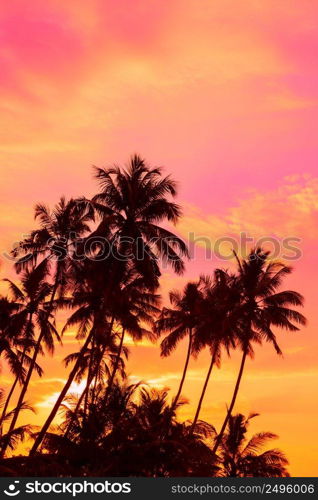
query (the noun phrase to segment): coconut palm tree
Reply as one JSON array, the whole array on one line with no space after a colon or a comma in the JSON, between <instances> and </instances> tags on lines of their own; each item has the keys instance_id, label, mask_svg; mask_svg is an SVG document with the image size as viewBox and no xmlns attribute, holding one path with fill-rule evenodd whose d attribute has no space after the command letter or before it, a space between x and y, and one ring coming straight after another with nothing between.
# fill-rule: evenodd
<instances>
[{"instance_id":1,"label":"coconut palm tree","mask_svg":"<svg viewBox=\"0 0 318 500\"><path fill-rule=\"evenodd\" d=\"M2 406L2 411L0 419L0 427L2 426L13 394L18 383L23 383L27 367L31 364L32 359L28 354L35 343L33 333L33 326L31 309L32 305L32 298L27 305L23 298L21 302L18 292L18 287L11 282L12 289L13 301L7 297L0 297L0 356L2 355L8 364L11 372L15 378L5 401ZM37 363L35 368L40 376L43 372Z\"/></svg>"},{"instance_id":2,"label":"coconut palm tree","mask_svg":"<svg viewBox=\"0 0 318 500\"><path fill-rule=\"evenodd\" d=\"M76 405L72 412L72 418L69 419L69 424L65 431L64 437L67 437L72 428L73 420L77 420L79 414L85 415L89 412L90 406L95 404L96 397L100 391L100 387L105 386L105 381L109 381L114 370L114 366L120 373L121 379L125 380L127 377L125 369L125 361L128 357L128 347L122 346L122 355L118 360L118 345L122 336L116 332L113 332L112 338L114 342L113 344L108 343L103 346L95 346L95 353L91 349L87 349L86 356L82 357L80 369L75 379L78 383L81 380L85 370L89 372L87 376L87 381L84 389L81 394L76 400ZM66 365L73 360L80 356L80 352L67 356L64 361ZM105 403L107 403L107 397L109 393L105 391ZM67 401L74 399L70 396L64 399Z\"/></svg>"},{"instance_id":3,"label":"coconut palm tree","mask_svg":"<svg viewBox=\"0 0 318 500\"><path fill-rule=\"evenodd\" d=\"M30 436L33 427L29 425L25 425L12 429L5 433L3 431L3 426L6 422L11 420L16 410L15 407L12 411L5 414L2 420L2 423L0 427L0 448L8 448L11 450L15 449L19 441L23 441L26 436ZM5 403L3 390L0 390L0 408L3 408ZM34 411L28 404L22 403L21 407L18 409L23 411L27 410Z\"/></svg>"},{"instance_id":4,"label":"coconut palm tree","mask_svg":"<svg viewBox=\"0 0 318 500\"><path fill-rule=\"evenodd\" d=\"M162 177L162 168L151 168L139 155L133 155L126 169L115 166L107 169L95 167L96 176L102 191L93 197L93 203L96 209L102 216L102 221L98 229L98 234L102 233L105 224L108 231L109 224L114 229L112 249L117 255L118 260L123 259L131 262L139 273L144 279L148 279L147 285L153 286L155 277L160 275L158 258L162 259L164 263L171 265L176 273L181 274L184 270L183 256L188 256L187 247L183 240L159 224L166 221L176 224L181 214L181 208L170 199L176 197L176 183L168 176Z\"/></svg>"},{"instance_id":5,"label":"coconut palm tree","mask_svg":"<svg viewBox=\"0 0 318 500\"><path fill-rule=\"evenodd\" d=\"M18 350L24 346L24 339L20 332L20 328L18 329L12 328L13 318L18 316L20 305L11 300L7 297L0 297L0 358L2 355L9 365L11 371L18 380L22 380L25 372L20 359L21 352ZM17 322L15 322L15 326L17 326Z\"/></svg>"},{"instance_id":6,"label":"coconut palm tree","mask_svg":"<svg viewBox=\"0 0 318 500\"><path fill-rule=\"evenodd\" d=\"M167 389L160 390L143 387L140 392L139 401L133 403L135 410L135 422L132 426L132 437L128 445L129 455L134 456L133 474L151 477L156 476L214 476L217 469L209 444L215 436L215 431L213 427L205 422L200 422L195 433L189 433L189 422L178 422L176 417L178 409L186 403L180 399L172 408L168 403L168 396Z\"/></svg>"},{"instance_id":7,"label":"coconut palm tree","mask_svg":"<svg viewBox=\"0 0 318 500\"><path fill-rule=\"evenodd\" d=\"M47 270L51 275L53 283L52 294L52 300L54 300L58 288L66 285L68 269L72 262L72 257L77 245L85 233L90 232L89 222L94 220L94 212L91 204L82 198L66 200L65 197L61 197L59 201L52 210L47 206L43 204L35 205L34 218L39 221L39 228L31 231L30 235L25 238L16 245L12 252L13 257L17 259L15 263L15 267L18 273L24 269L34 268L41 260L47 260Z\"/></svg>"},{"instance_id":8,"label":"coconut palm tree","mask_svg":"<svg viewBox=\"0 0 318 500\"><path fill-rule=\"evenodd\" d=\"M202 422L196 433L190 436L188 430L188 423L179 423L176 419L176 408L173 412L167 402L168 396L166 390L160 391L143 387L138 394L138 385L119 384L115 381L105 407L103 391L98 395L94 405L90 407L88 418L84 416L82 411L74 413L76 400L70 401L64 409L66 418L61 427L61 434L47 433L44 442L44 449L50 453L58 453L67 458L67 463L72 465L76 464L83 474L124 476L128 475L152 477L156 476L215 475L216 469L210 447L206 441L211 441L215 435L214 428ZM62 433L71 421L71 430L66 440ZM180 400L177 407L181 405Z\"/></svg>"},{"instance_id":9,"label":"coconut palm tree","mask_svg":"<svg viewBox=\"0 0 318 500\"><path fill-rule=\"evenodd\" d=\"M288 461L283 453L279 449L262 450L267 441L278 438L278 436L270 432L260 432L254 435L248 440L246 436L251 419L259 415L257 414L250 414L247 418L241 414L229 417L227 426L227 430L223 435L220 444L219 455L222 465L222 469L220 475L224 477L290 477L286 468Z\"/></svg>"},{"instance_id":10,"label":"coconut palm tree","mask_svg":"<svg viewBox=\"0 0 318 500\"><path fill-rule=\"evenodd\" d=\"M179 206L168 199L176 195L176 189L174 181L168 177L162 177L160 168L150 168L139 156L134 156L126 170L115 167L108 169L96 168L96 176L100 183L102 191L92 199L96 211L102 216L102 220L92 237L101 235L110 239L112 253L108 259L103 256L104 268L107 277L99 290L100 304L94 318L93 327L87 337L83 348L87 347L99 330L104 330L105 314L105 308L109 307L110 297L117 283L121 281L127 267L132 266L142 277L149 288L153 291L158 285L159 267L157 262L158 256L170 264L177 273L183 272L184 268L182 256L188 255L186 244L182 240L159 224L168 220L175 224L181 213ZM31 455L35 453L44 436L55 416L65 396L76 373L77 369L76 363L70 374L67 382L36 440L31 451Z\"/></svg>"},{"instance_id":11,"label":"coconut palm tree","mask_svg":"<svg viewBox=\"0 0 318 500\"><path fill-rule=\"evenodd\" d=\"M163 332L170 332L161 343L161 356L165 357L170 355L180 341L188 336L188 344L185 362L178 390L172 404L172 408L176 406L181 395L191 355L193 352L193 338L195 334L195 330L200 320L201 306L203 298L198 283L190 282L185 285L182 295L179 291L171 291L169 295L171 304L174 308L163 308L160 317L156 323L156 330L159 334Z\"/></svg>"},{"instance_id":12,"label":"coconut palm tree","mask_svg":"<svg viewBox=\"0 0 318 500\"><path fill-rule=\"evenodd\" d=\"M216 452L234 407L244 369L247 356L254 356L253 343L261 344L264 340L272 344L278 355L282 354L272 327L294 332L299 330L298 324L302 326L306 324L306 318L299 312L289 306L303 306L303 298L298 292L289 290L279 291L284 279L292 272L292 268L281 263L269 260L269 253L259 248L250 252L248 258L241 260L237 259L238 264L237 279L235 283L241 298L231 313L231 323L235 334L236 340L242 351L242 358L238 375L233 394L226 416L214 446L214 452Z\"/></svg>"},{"instance_id":13,"label":"coconut palm tree","mask_svg":"<svg viewBox=\"0 0 318 500\"><path fill-rule=\"evenodd\" d=\"M106 401L115 379L124 343L125 334L128 333L135 342L140 341L146 338L153 342L157 339L157 335L153 331L145 328L146 325L154 327L154 318L159 312L158 306L160 303L160 295L155 293L148 289L143 278L135 270L131 268L125 274L122 285L113 298L112 303L112 311L116 322L121 328L120 341L118 346L117 355L108 382L108 387L105 394Z\"/></svg>"},{"instance_id":14,"label":"coconut palm tree","mask_svg":"<svg viewBox=\"0 0 318 500\"><path fill-rule=\"evenodd\" d=\"M239 296L236 285L236 277L225 270L215 269L213 276L201 276L199 285L201 290L202 298L193 346L194 353L197 354L207 346L211 355L211 359L194 418L191 429L193 431L198 421L202 405L206 392L212 371L214 366L220 367L221 363L222 349L229 356L230 350L235 348L235 328L233 328L232 315Z\"/></svg>"},{"instance_id":15,"label":"coconut palm tree","mask_svg":"<svg viewBox=\"0 0 318 500\"><path fill-rule=\"evenodd\" d=\"M34 346L31 359L23 383L22 387L9 429L9 433L14 429L34 370L36 370L41 376L42 372L38 367L37 362L38 354L42 352L42 345L44 344L47 350L52 354L54 350L54 337L60 342L60 339L51 316L47 314L47 300L51 295L53 286L45 281L46 273L46 262L44 261L31 271L25 270L21 278L21 287L7 279L13 299L19 308L15 318L25 323L25 350L21 356L21 365L27 360L27 350L33 340L35 330L38 329L39 334ZM2 455L5 453L6 445L2 449Z\"/></svg>"},{"instance_id":16,"label":"coconut palm tree","mask_svg":"<svg viewBox=\"0 0 318 500\"><path fill-rule=\"evenodd\" d=\"M22 270L38 269L45 271L47 279L51 278L52 283L50 293L50 298L44 314L41 319L42 325L35 350L33 366L30 370L22 392L26 392L42 341L47 342L43 337L49 333L45 325L53 325L49 321L53 310L57 294L63 295L67 288L69 271L73 262L71 256L78 241L89 229L88 222L94 219L94 214L90 205L83 199L76 200L72 199L68 201L62 196L52 211L45 205L37 204L35 208L35 219L39 220L40 227L32 231L29 236L19 242L12 252L13 256L16 260L15 267L18 274Z\"/></svg>"},{"instance_id":17,"label":"coconut palm tree","mask_svg":"<svg viewBox=\"0 0 318 500\"><path fill-rule=\"evenodd\" d=\"M80 243L82 236L90 230L88 223L94 219L94 212L90 204L85 199L71 200L67 201L63 196L51 211L45 204L36 204L34 218L39 221L39 228L31 231L30 235L18 243L12 252L14 258L16 258L15 267L18 273L25 269L34 272L35 268L44 273L42 279L46 278L47 282L51 281L51 290L49 302L46 309L46 315L48 320L54 308L57 295L63 296L67 292L70 281L69 275L74 263L73 256L75 250ZM38 338L38 343L42 343L42 338ZM44 329L41 334L44 335Z\"/></svg>"}]
</instances>

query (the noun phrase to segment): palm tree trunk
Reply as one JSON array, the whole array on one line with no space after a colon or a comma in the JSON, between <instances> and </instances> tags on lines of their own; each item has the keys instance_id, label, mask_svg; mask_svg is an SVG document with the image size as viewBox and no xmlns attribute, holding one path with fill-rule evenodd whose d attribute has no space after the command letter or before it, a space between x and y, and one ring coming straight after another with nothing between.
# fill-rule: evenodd
<instances>
[{"instance_id":1,"label":"palm tree trunk","mask_svg":"<svg viewBox=\"0 0 318 500\"><path fill-rule=\"evenodd\" d=\"M211 361L206 377L204 384L199 401L195 415L193 422L190 429L190 433L192 433L193 432L199 418L201 408L205 394L208 384L213 367L215 363L216 357L217 348L215 348L212 356Z\"/></svg>"},{"instance_id":2,"label":"palm tree trunk","mask_svg":"<svg viewBox=\"0 0 318 500\"><path fill-rule=\"evenodd\" d=\"M12 396L14 392L16 386L19 380L19 376L17 375L8 394L1 416L0 421L0 429L2 428L3 422Z\"/></svg>"},{"instance_id":3,"label":"palm tree trunk","mask_svg":"<svg viewBox=\"0 0 318 500\"><path fill-rule=\"evenodd\" d=\"M9 435L14 429L21 409L24 399L26 393L28 389L29 384L33 371L39 351L41 343L43 337L43 333L41 333L38 338L37 343L35 347L31 363L21 391L18 400L10 425L8 432ZM6 440L1 451L1 457L3 457L7 448L8 444L7 440Z\"/></svg>"},{"instance_id":4,"label":"palm tree trunk","mask_svg":"<svg viewBox=\"0 0 318 500\"><path fill-rule=\"evenodd\" d=\"M84 392L85 392L84 411L84 419L86 418L86 414L88 406L89 388L90 385L93 379L92 372L93 363L94 359L95 341L94 337L93 339L91 349L91 354L90 358L89 363L87 378L87 383Z\"/></svg>"},{"instance_id":5,"label":"palm tree trunk","mask_svg":"<svg viewBox=\"0 0 318 500\"><path fill-rule=\"evenodd\" d=\"M34 456L46 433L57 413L61 404L63 401L77 373L81 363L82 358L88 346L92 339L94 334L94 330L92 329L85 342L82 348L74 366L69 375L68 379L61 392L57 400L48 417L41 430L36 438L32 448L31 447L30 456Z\"/></svg>"},{"instance_id":6,"label":"palm tree trunk","mask_svg":"<svg viewBox=\"0 0 318 500\"><path fill-rule=\"evenodd\" d=\"M192 331L190 328L189 337L189 341L188 346L186 359L184 367L183 372L179 386L178 391L172 403L171 409L174 410L176 407L181 394L186 376L187 371L191 354L193 336L192 335Z\"/></svg>"},{"instance_id":7,"label":"palm tree trunk","mask_svg":"<svg viewBox=\"0 0 318 500\"><path fill-rule=\"evenodd\" d=\"M17 375L8 394L2 413L0 420L0 429L1 427L4 419L12 396L14 392L16 386L20 378L19 375ZM25 346L22 353L21 360L21 368L23 374L23 364L27 349L27 347ZM27 333L30 330L32 322L33 313L29 313L29 318L27 326Z\"/></svg>"},{"instance_id":8,"label":"palm tree trunk","mask_svg":"<svg viewBox=\"0 0 318 500\"><path fill-rule=\"evenodd\" d=\"M67 437L69 433L71 428L71 424L72 424L77 413L81 405L84 398L87 394L89 390L89 388L95 376L95 378L94 391L95 389L98 372L99 365L97 363L96 371L95 373L91 373L90 378L87 379L87 382L85 387L78 401L74 411L73 413L74 415L69 424L64 434L64 437ZM100 359L102 359L104 355L106 349L106 345L102 351L100 355ZM92 401L94 404L94 401L92 397Z\"/></svg>"},{"instance_id":9,"label":"palm tree trunk","mask_svg":"<svg viewBox=\"0 0 318 500\"><path fill-rule=\"evenodd\" d=\"M94 384L92 390L92 395L91 400L92 404L94 404L96 395L96 388L98 380L100 367L102 361L106 350L107 349L107 345L106 343L100 353L100 355L95 371L92 375L92 382L95 377ZM110 329L111 332L112 328L112 327L114 319L112 319Z\"/></svg>"},{"instance_id":10,"label":"palm tree trunk","mask_svg":"<svg viewBox=\"0 0 318 500\"><path fill-rule=\"evenodd\" d=\"M77 360L72 370L69 375L68 379L57 400L55 404L41 430L36 438L34 443L30 451L29 456L34 456L38 448L42 442L45 435L48 429L55 417L57 412L69 389L71 384L73 381L80 366L81 361L84 354L95 333L94 330L95 330L94 325L90 333L87 338L81 350ZM111 288L110 284L108 290L104 296L104 302L106 302L109 295ZM115 273L118 264L113 266L113 278L115 278Z\"/></svg>"},{"instance_id":11,"label":"palm tree trunk","mask_svg":"<svg viewBox=\"0 0 318 500\"><path fill-rule=\"evenodd\" d=\"M247 355L246 349L243 353L239 372L234 391L230 405L228 409L227 414L224 421L221 429L219 434L218 435L213 449L212 452L214 454L216 453L221 441L227 425L229 419L232 413L235 404L241 381L244 369L246 359Z\"/></svg>"},{"instance_id":12,"label":"palm tree trunk","mask_svg":"<svg viewBox=\"0 0 318 500\"><path fill-rule=\"evenodd\" d=\"M45 332L40 332L37 342L35 346L33 356L29 367L28 372L24 381L12 419L10 425L8 432L8 435L14 430L24 399L26 393L31 379L36 362L37 357L40 349L42 340ZM46 317L47 321L52 311L54 298L57 290L58 284L58 280L56 278L49 304L47 313ZM4 443L1 452L0 457L3 457L8 446L8 439L4 441Z\"/></svg>"},{"instance_id":13,"label":"palm tree trunk","mask_svg":"<svg viewBox=\"0 0 318 500\"><path fill-rule=\"evenodd\" d=\"M104 403L105 406L107 403L108 398L112 388L116 373L117 372L123 344L125 333L125 329L123 328L119 346L118 345L118 350L114 366L111 375L106 391L103 403Z\"/></svg>"}]
</instances>

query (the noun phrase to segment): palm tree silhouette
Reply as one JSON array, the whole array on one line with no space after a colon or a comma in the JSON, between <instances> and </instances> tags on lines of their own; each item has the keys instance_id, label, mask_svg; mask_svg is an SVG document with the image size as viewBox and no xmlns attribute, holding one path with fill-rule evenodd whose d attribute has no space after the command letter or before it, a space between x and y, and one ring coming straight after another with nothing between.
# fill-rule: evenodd
<instances>
[{"instance_id":1,"label":"palm tree silhouette","mask_svg":"<svg viewBox=\"0 0 318 500\"><path fill-rule=\"evenodd\" d=\"M30 436L32 431L32 426L28 425L24 425L10 430L6 433L3 432L3 426L6 422L11 420L14 415L16 408L14 408L11 412L5 413L0 428L0 448L8 448L14 450L19 442L24 440L26 436ZM22 403L18 411L23 411L27 410L34 411L28 404ZM4 392L0 388L0 408L4 409L3 408L5 403L4 398Z\"/></svg>"},{"instance_id":2,"label":"palm tree silhouette","mask_svg":"<svg viewBox=\"0 0 318 500\"><path fill-rule=\"evenodd\" d=\"M120 282L127 266L131 265L143 278L147 286L153 289L158 285L159 268L156 257L162 257L164 261L172 265L175 271L179 273L183 272L184 267L182 259L177 252L187 256L187 248L184 242L175 235L157 224L166 220L176 223L181 213L179 207L167 198L176 195L175 183L168 177L162 177L160 168L150 168L139 156L134 156L126 170L115 167L108 169L96 168L96 175L100 182L103 191L93 198L93 203L95 210L102 215L102 221L93 235L103 235L109 238L111 229L112 255L103 261L107 278L106 287L104 281L102 297L99 301L100 305L94 319L94 326L85 341L84 348L88 346L92 339L103 326L105 315L105 308L109 307L110 296L116 283ZM76 363L70 374L67 382L36 440L31 450L31 454L35 453L58 410L76 373L77 369ZM112 264L109 270L109 260Z\"/></svg>"},{"instance_id":3,"label":"palm tree silhouette","mask_svg":"<svg viewBox=\"0 0 318 500\"><path fill-rule=\"evenodd\" d=\"M105 227L108 235L109 226L113 227L113 251L117 253L118 260L123 259L131 262L139 273L146 280L146 284L152 286L157 284L155 278L160 275L158 258L162 259L164 263L171 265L176 273L181 274L184 270L183 256L188 256L187 247L183 240L158 224L167 221L176 224L181 215L181 208L168 198L176 196L176 183L168 176L162 177L162 168L151 168L139 155L133 155L126 169L115 166L107 169L95 167L96 176L101 188L101 192L94 196L92 201L96 209L102 215L102 221L96 232L102 234Z\"/></svg>"},{"instance_id":4,"label":"palm tree silhouette","mask_svg":"<svg viewBox=\"0 0 318 500\"><path fill-rule=\"evenodd\" d=\"M31 271L25 270L21 278L21 288L11 281L6 280L9 284L11 293L15 302L19 308L18 316L20 321L24 321L25 325L24 331L26 342L26 348L33 339L35 329L38 328L39 334L34 346L32 356L22 387L9 429L9 433L14 429L34 370L35 368L40 375L43 372L38 368L37 361L38 354L42 352L42 345L43 343L49 352L53 354L54 348L54 336L59 342L60 338L50 315L47 314L47 298L52 294L52 285L48 284L45 280L47 274L46 263L44 260L41 264ZM26 349L22 354L21 359L21 363L26 362ZM2 457L6 450L6 446L2 447ZM15 385L18 381L18 377L16 377Z\"/></svg>"},{"instance_id":5,"label":"palm tree silhouette","mask_svg":"<svg viewBox=\"0 0 318 500\"><path fill-rule=\"evenodd\" d=\"M3 356L10 368L11 373L15 376L15 379L5 401L2 405L2 411L0 419L0 428L4 421L11 398L18 382L22 383L25 375L25 369L24 364L30 363L30 359L27 353L28 349L33 345L32 333L30 330L30 320L27 319L27 310L18 302L11 300L7 297L0 297L0 356ZM40 374L42 370L37 366ZM4 397L2 393L2 399Z\"/></svg>"},{"instance_id":6,"label":"palm tree silhouette","mask_svg":"<svg viewBox=\"0 0 318 500\"><path fill-rule=\"evenodd\" d=\"M19 281L5 279L9 289L8 297L0 297L0 356L11 372L13 381L6 398L0 389L0 472L5 475L114 476L172 477L179 476L279 477L288 476L286 456L278 449L262 450L265 443L278 436L268 432L257 433L248 440L247 433L250 421L257 415L232 415L248 356L254 357L254 344L271 343L278 354L282 354L274 330L297 331L307 320L296 308L303 305L303 298L298 292L281 289L285 279L291 272L291 267L270 260L270 254L259 248L251 251L247 258L241 259L235 254L237 268L236 272L220 269L186 284L181 291L170 291L170 306L160 309L159 281L162 270L168 267L181 276L185 268L184 260L188 255L187 245L169 228L178 223L182 209L175 203L176 183L159 168L153 167L138 155L133 155L125 167L94 168L99 192L91 198L60 199L51 211L44 203L35 205L35 218L39 225L13 249ZM67 317L62 334L68 329L76 330L75 338L81 342L81 347L63 360L69 371L66 382L40 431L35 435L30 425L16 425L22 411L33 410L25 401L33 375L43 373L38 363L39 355L53 352L55 340L60 338L55 326L56 313L62 308ZM170 355L184 339L188 342L178 388L174 397L170 399L168 389L151 388L145 382L133 383L128 368L127 335L135 342L145 339L156 342L161 334L166 335L160 345L161 357ZM223 355L230 356L237 347L241 352L241 362L232 397L219 433L211 424L199 418L214 367L220 368ZM199 355L205 348L210 352L209 364L193 421L180 421L179 411L186 403L183 393L191 358ZM9 456L26 436L35 439L29 456ZM74 381L85 387L79 395L69 393ZM60 408L64 417L59 425L52 424ZM12 409L12 400L19 387L16 406Z\"/></svg>"},{"instance_id":7,"label":"palm tree silhouette","mask_svg":"<svg viewBox=\"0 0 318 500\"><path fill-rule=\"evenodd\" d=\"M283 291L277 291L280 287L284 278L291 273L292 268L281 263L269 261L269 253L259 248L251 251L247 259L240 261L237 257L238 267L238 275L235 284L240 293L240 300L231 312L231 323L235 331L236 339L243 352L241 363L231 402L219 434L216 440L213 451L216 452L221 440L235 403L244 369L246 357L254 355L253 343L261 344L264 339L273 345L278 355L282 355L281 351L272 328L276 327L290 331L298 331L299 329L296 325L306 325L305 316L289 306L303 306L303 298L298 292L289 290Z\"/></svg>"},{"instance_id":8,"label":"palm tree silhouette","mask_svg":"<svg viewBox=\"0 0 318 500\"><path fill-rule=\"evenodd\" d=\"M108 383L108 387L105 394L105 403L116 376L124 344L125 333L128 333L135 342L140 341L146 338L153 342L157 339L157 335L153 331L145 328L144 325L154 326L154 318L159 312L158 306L161 299L160 295L148 289L142 276L132 269L128 269L124 276L122 285L116 290L117 292L112 301L112 310L116 323L121 326L121 333L117 353Z\"/></svg>"},{"instance_id":9,"label":"palm tree silhouette","mask_svg":"<svg viewBox=\"0 0 318 500\"><path fill-rule=\"evenodd\" d=\"M193 345L193 350L197 354L207 346L211 354L211 360L202 390L191 429L193 431L198 421L202 405L206 392L212 370L215 365L219 368L221 364L222 348L230 356L230 349L235 349L235 335L232 327L231 318L231 312L237 301L239 295L235 284L236 280L235 276L221 269L216 269L213 276L201 276L200 281L200 286L203 299L201 303L201 308L199 318L196 328L196 333Z\"/></svg>"},{"instance_id":10,"label":"palm tree silhouette","mask_svg":"<svg viewBox=\"0 0 318 500\"><path fill-rule=\"evenodd\" d=\"M21 352L18 350L24 347L24 339L20 329L13 328L13 321L16 327L18 322L13 320L13 318L17 318L19 311L20 305L6 297L0 297L0 356L3 356L10 367L11 372L20 380L23 378L24 372L23 364L21 363L20 356Z\"/></svg>"},{"instance_id":11,"label":"palm tree silhouette","mask_svg":"<svg viewBox=\"0 0 318 500\"><path fill-rule=\"evenodd\" d=\"M74 413L76 406L76 399L70 400L65 408L65 419L61 427L61 434L47 433L44 442L44 449L50 453L56 453L67 458L67 463L74 465L81 469L81 473L89 475L130 475L152 477L162 476L203 475L214 475L218 469L206 439L212 441L215 436L215 429L206 423L200 423L193 435L189 435L189 424L176 422L176 410L184 403L180 401L173 411L167 402L167 391L147 388L143 386L140 391L139 384L130 385L126 383L121 385L115 382L105 407L103 389L90 409L89 416L85 418L82 411ZM71 424L71 430L66 440L63 430Z\"/></svg>"},{"instance_id":12,"label":"palm tree silhouette","mask_svg":"<svg viewBox=\"0 0 318 500\"><path fill-rule=\"evenodd\" d=\"M86 233L90 232L89 222L94 220L94 212L92 206L84 198L66 200L62 195L59 201L52 210L44 204L36 204L34 212L34 218L39 221L40 228L31 231L30 235L25 238L16 245L12 252L13 257L17 258L15 263L15 267L18 273L24 269L34 268L40 261L45 260L47 263L47 271L51 274L53 282L52 295L53 302L58 289L66 286L69 267L73 265L71 257L82 237Z\"/></svg>"},{"instance_id":13,"label":"palm tree silhouette","mask_svg":"<svg viewBox=\"0 0 318 500\"><path fill-rule=\"evenodd\" d=\"M198 283L190 282L185 285L182 294L176 290L169 293L170 303L175 307L171 308L163 307L160 317L156 323L156 330L159 334L163 332L170 332L161 343L161 356L165 357L170 355L172 351L176 348L178 343L186 336L188 336L188 345L186 357L182 375L177 393L172 404L172 408L176 407L179 399L181 395L188 367L191 354L193 351L193 337L199 321L199 316L201 311L200 307L202 302L202 295L199 289Z\"/></svg>"},{"instance_id":14,"label":"palm tree silhouette","mask_svg":"<svg viewBox=\"0 0 318 500\"><path fill-rule=\"evenodd\" d=\"M261 432L253 435L251 439L247 440L246 435L250 421L259 414L250 414L247 418L240 414L228 417L227 431L223 435L220 444L219 458L222 464L222 470L221 475L224 477L288 477L289 474L286 468L288 462L284 454L279 449L271 449L263 452L262 449L267 441L277 438L278 436L270 432Z\"/></svg>"}]
</instances>

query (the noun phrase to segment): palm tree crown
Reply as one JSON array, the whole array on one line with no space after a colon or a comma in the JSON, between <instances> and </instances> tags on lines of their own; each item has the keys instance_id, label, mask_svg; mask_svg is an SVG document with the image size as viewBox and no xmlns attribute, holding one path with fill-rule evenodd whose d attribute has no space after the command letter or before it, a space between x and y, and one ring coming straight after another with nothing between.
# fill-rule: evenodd
<instances>
[{"instance_id":1,"label":"palm tree crown","mask_svg":"<svg viewBox=\"0 0 318 500\"><path fill-rule=\"evenodd\" d=\"M246 418L243 414L238 414L229 418L227 431L222 438L219 455L222 463L222 475L230 477L285 477L289 476L286 466L288 462L284 454L279 449L271 449L264 452L261 450L267 441L277 438L276 435L270 432L260 432L252 436L248 441L246 435L250 421L259 414L251 414Z\"/></svg>"},{"instance_id":2,"label":"palm tree crown","mask_svg":"<svg viewBox=\"0 0 318 500\"><path fill-rule=\"evenodd\" d=\"M126 257L134 262L136 269L145 276L152 274L158 277L160 273L157 258L159 257L172 266L175 272L180 273L184 272L184 264L181 256L189 255L184 241L168 230L158 224L166 220L176 224L181 214L181 208L168 198L176 196L176 183L168 176L163 178L161 168L150 168L141 157L136 155L131 158L128 168L122 169L116 166L108 169L96 168L96 177L99 181L101 189L100 193L94 196L93 201L96 209L103 217L102 226L113 227L114 231L113 238L120 259Z\"/></svg>"}]
</instances>

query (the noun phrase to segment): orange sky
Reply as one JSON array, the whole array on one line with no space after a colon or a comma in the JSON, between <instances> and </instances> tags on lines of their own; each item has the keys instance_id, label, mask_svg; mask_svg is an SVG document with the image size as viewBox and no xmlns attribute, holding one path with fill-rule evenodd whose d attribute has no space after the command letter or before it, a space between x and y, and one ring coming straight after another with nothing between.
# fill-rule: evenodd
<instances>
[{"instance_id":1,"label":"orange sky","mask_svg":"<svg viewBox=\"0 0 318 500\"><path fill-rule=\"evenodd\" d=\"M138 152L153 163L165 166L180 183L179 196L185 215L179 226L179 233L187 239L190 232L214 239L228 235L236 237L242 231L253 237L300 238L301 257L292 263L295 270L287 285L304 294L309 325L300 333L279 335L285 358L280 360L268 346L257 350L256 359L248 363L236 409L262 413L251 425L251 430L269 430L281 435L278 444L288 455L293 475L317 475L318 442L316 429L317 413L317 299L315 247L318 239L317 212L318 208L317 143L318 34L316 24L318 6L314 0L246 1L222 0L135 0L67 0L13 0L2 4L0 13L1 103L0 149L1 187L0 209L1 253L10 250L12 243L33 227L32 208L37 200L54 204L60 195L91 195L96 188L91 175L91 166L125 161L131 153ZM160 360L157 348L150 346L132 347L129 368L134 377L176 389L185 353L182 345L169 359ZM38 414L31 420L38 423L48 410L51 401L63 382L62 358L76 346L71 333L65 339L63 350L58 348L53 358L45 361L45 377L32 383L32 403L37 404ZM231 361L224 360L222 369L213 375L201 416L219 426L232 390L239 359L234 355ZM205 260L203 247L198 244L185 277L177 278L166 268L163 277L163 291L176 287L217 265L230 266L229 262ZM197 401L208 361L206 353L191 365L184 392L194 405ZM2 275L10 273L9 261L2 257ZM185 418L194 415L190 404L184 411ZM3 370L1 386L8 384L7 373Z\"/></svg>"}]
</instances>

